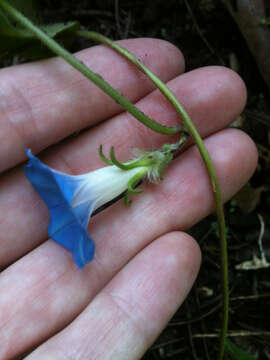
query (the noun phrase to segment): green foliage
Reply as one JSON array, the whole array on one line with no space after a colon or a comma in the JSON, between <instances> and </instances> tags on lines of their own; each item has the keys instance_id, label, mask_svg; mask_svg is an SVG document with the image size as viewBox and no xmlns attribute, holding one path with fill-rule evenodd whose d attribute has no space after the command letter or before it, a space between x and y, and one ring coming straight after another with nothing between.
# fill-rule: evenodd
<instances>
[{"instance_id":1,"label":"green foliage","mask_svg":"<svg viewBox=\"0 0 270 360\"><path fill-rule=\"evenodd\" d=\"M45 25L40 25L39 28L45 32L49 37L55 39L63 46L69 48L73 40L76 35L76 31L79 29L80 25L78 22L68 22L66 23L60 23ZM28 59L35 60L52 56L55 55L47 47L40 43L40 42L33 34L31 41L28 45L27 48L22 51L21 55Z\"/></svg>"},{"instance_id":2,"label":"green foliage","mask_svg":"<svg viewBox=\"0 0 270 360\"><path fill-rule=\"evenodd\" d=\"M269 27L270 23L270 18L263 18L260 20L260 24L263 25L268 25Z\"/></svg>"},{"instance_id":3,"label":"green foliage","mask_svg":"<svg viewBox=\"0 0 270 360\"><path fill-rule=\"evenodd\" d=\"M68 22L66 23L58 23L47 25L41 25L40 28L42 30L49 36L52 38L54 38L57 36L62 35L67 33L71 33L77 31L79 27L79 23L77 22Z\"/></svg>"},{"instance_id":4,"label":"green foliage","mask_svg":"<svg viewBox=\"0 0 270 360\"><path fill-rule=\"evenodd\" d=\"M230 206L229 211L230 213L234 213L236 210L238 206L237 200L234 198L230 201Z\"/></svg>"},{"instance_id":5,"label":"green foliage","mask_svg":"<svg viewBox=\"0 0 270 360\"><path fill-rule=\"evenodd\" d=\"M40 44L40 42L32 32L23 28L2 11L0 9L0 57L16 55L19 55L32 60L47 57L52 55L48 48ZM80 24L77 22L69 22L65 23L61 23L38 26L50 37L57 40L64 46L69 46L73 40L76 32L79 28ZM40 23L41 19L38 15L37 7L35 6L36 0L13 0L9 2L30 19L33 23Z\"/></svg>"},{"instance_id":6,"label":"green foliage","mask_svg":"<svg viewBox=\"0 0 270 360\"><path fill-rule=\"evenodd\" d=\"M218 239L220 236L219 225L217 221L213 221L211 224L212 230L215 234ZM226 227L225 231L226 233L226 237L229 238L231 237L230 227Z\"/></svg>"},{"instance_id":7,"label":"green foliage","mask_svg":"<svg viewBox=\"0 0 270 360\"><path fill-rule=\"evenodd\" d=\"M17 28L13 25L11 23L7 17L1 12L0 13L0 53L1 55L13 50L17 48L19 48L29 41L27 32L24 30Z\"/></svg>"},{"instance_id":8,"label":"green foliage","mask_svg":"<svg viewBox=\"0 0 270 360\"><path fill-rule=\"evenodd\" d=\"M235 344L229 340L227 339L226 338L225 347L225 351L229 356L231 359L232 360L256 360L256 359L245 351L240 348Z\"/></svg>"},{"instance_id":9,"label":"green foliage","mask_svg":"<svg viewBox=\"0 0 270 360\"><path fill-rule=\"evenodd\" d=\"M9 0L9 4L16 8L16 9L22 13L30 20L38 23L40 22L39 19L37 4L36 0Z\"/></svg>"}]
</instances>

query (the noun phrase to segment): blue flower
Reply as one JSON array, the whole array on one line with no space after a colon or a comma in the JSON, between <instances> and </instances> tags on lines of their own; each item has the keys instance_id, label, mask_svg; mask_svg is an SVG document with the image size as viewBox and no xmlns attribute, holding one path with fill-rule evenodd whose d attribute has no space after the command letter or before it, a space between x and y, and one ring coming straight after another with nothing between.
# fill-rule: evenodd
<instances>
[{"instance_id":1,"label":"blue flower","mask_svg":"<svg viewBox=\"0 0 270 360\"><path fill-rule=\"evenodd\" d=\"M143 151L137 149L134 153L136 159L123 163L120 162L116 159L113 146L110 152L110 159L107 159L102 152L102 146L100 146L99 154L103 161L109 165L89 173L75 176L65 174L48 167L32 154L30 149L26 149L26 154L29 160L25 167L25 174L47 206L50 214L50 222L48 228L48 235L54 240L73 254L74 260L80 269L90 262L93 259L95 251L95 243L88 234L87 227L90 218L93 211L114 199L126 191L125 196L125 203L130 205L129 196L133 193L140 193L142 190L135 189L136 185L147 176L150 181L155 182L162 180L162 175L164 170L173 159L173 152L179 149L185 142L187 136L183 136L176 144L164 144L160 149Z\"/></svg>"},{"instance_id":2,"label":"blue flower","mask_svg":"<svg viewBox=\"0 0 270 360\"><path fill-rule=\"evenodd\" d=\"M93 239L88 235L87 226L91 215L94 210L105 204L115 198L128 189L131 192L139 192L131 187L140 181L147 174L148 168L145 166L139 166L126 170L121 169L115 165L107 166L86 174L74 176L65 174L61 172L54 170L44 164L26 148L26 154L29 160L25 167L25 174L37 192L46 204L50 214L50 221L48 229L48 235L54 240L73 254L74 260L80 269L82 268L94 258L95 246Z\"/></svg>"}]
</instances>

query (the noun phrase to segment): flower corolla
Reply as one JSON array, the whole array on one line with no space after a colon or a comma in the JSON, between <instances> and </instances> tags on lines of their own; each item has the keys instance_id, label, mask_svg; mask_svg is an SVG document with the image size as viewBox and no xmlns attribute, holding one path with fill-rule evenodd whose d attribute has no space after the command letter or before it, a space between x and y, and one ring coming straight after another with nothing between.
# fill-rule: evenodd
<instances>
[{"instance_id":1,"label":"flower corolla","mask_svg":"<svg viewBox=\"0 0 270 360\"><path fill-rule=\"evenodd\" d=\"M80 269L82 268L93 259L95 251L95 244L92 238L88 235L87 226L92 213L97 209L106 204L120 195L125 192L125 204L130 204L129 198L130 194L143 192L135 187L146 177L152 182L156 182L162 179L162 175L164 168L173 160L173 152L179 148L184 141L180 139L179 143L170 145L166 144L159 149L150 151L136 150L137 159L132 160L124 163L119 162L115 156L113 146L111 149L109 160L103 155L101 146L99 152L100 156L109 166L104 167L86 174L78 175L69 175L53 169L47 166L31 153L31 149L26 149L26 154L29 160L25 167L25 174L47 206L50 214L50 222L48 228L48 234L52 239L72 253L74 260Z\"/></svg>"},{"instance_id":2,"label":"flower corolla","mask_svg":"<svg viewBox=\"0 0 270 360\"><path fill-rule=\"evenodd\" d=\"M37 192L46 204L50 214L50 221L48 229L48 234L51 238L71 252L78 267L82 268L93 259L95 248L94 242L88 234L87 227L88 222L93 211L112 200L127 190L129 182L135 176L141 179L147 174L147 167L137 167L127 170L123 170L114 165L104 167L86 174L80 175L69 175L55 170L45 165L27 149L26 153L29 160L25 167L25 174Z\"/></svg>"}]
</instances>

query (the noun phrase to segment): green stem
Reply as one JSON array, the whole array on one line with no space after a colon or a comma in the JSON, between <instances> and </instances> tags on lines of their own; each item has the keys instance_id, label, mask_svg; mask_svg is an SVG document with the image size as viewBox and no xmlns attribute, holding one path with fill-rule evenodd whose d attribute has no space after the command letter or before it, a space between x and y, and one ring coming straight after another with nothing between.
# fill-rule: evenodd
<instances>
[{"instance_id":1,"label":"green stem","mask_svg":"<svg viewBox=\"0 0 270 360\"><path fill-rule=\"evenodd\" d=\"M221 192L217 178L212 160L198 132L184 109L173 94L164 83L147 68L132 54L130 53L124 48L102 35L95 32L87 31L78 31L77 34L83 37L90 38L106 45L113 49L130 61L140 70L151 79L153 83L157 86L162 93L171 103L181 117L184 125L184 129L190 134L192 135L204 161L209 175L213 190L217 211L217 215L219 227L220 239L222 281L223 303L223 313L220 337L220 345L218 358L219 360L223 359L224 353L225 343L228 326L229 293L228 284L228 266L227 249L226 232L224 212L223 209Z\"/></svg>"},{"instance_id":2,"label":"green stem","mask_svg":"<svg viewBox=\"0 0 270 360\"><path fill-rule=\"evenodd\" d=\"M171 127L167 127L162 125L150 118L132 104L128 99L118 92L105 81L101 77L101 76L93 72L66 50L60 46L60 45L41 30L23 15L4 0L0 0L0 7L7 12L10 16L18 21L22 25L29 30L54 53L61 57L73 67L90 80L118 103L139 121L149 128L156 132L167 135L173 135L181 132L181 128L177 126Z\"/></svg>"}]
</instances>

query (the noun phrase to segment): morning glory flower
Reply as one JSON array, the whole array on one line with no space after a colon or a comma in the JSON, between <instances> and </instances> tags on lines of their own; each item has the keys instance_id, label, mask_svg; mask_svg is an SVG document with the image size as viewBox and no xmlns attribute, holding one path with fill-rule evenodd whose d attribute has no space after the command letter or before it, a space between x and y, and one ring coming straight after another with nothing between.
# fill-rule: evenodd
<instances>
[{"instance_id":1,"label":"morning glory flower","mask_svg":"<svg viewBox=\"0 0 270 360\"><path fill-rule=\"evenodd\" d=\"M94 255L95 247L94 241L89 236L87 230L87 225L92 212L121 194L128 188L129 181L135 176L144 177L147 172L147 167L137 167L126 171L121 169L114 165L105 167L82 175L68 175L52 169L44 164L27 149L26 153L29 160L25 168L25 174L37 192L46 204L50 214L50 221L48 229L48 234L51 238L71 252L78 267L82 268L93 259Z\"/></svg>"},{"instance_id":2,"label":"morning glory flower","mask_svg":"<svg viewBox=\"0 0 270 360\"><path fill-rule=\"evenodd\" d=\"M31 153L31 149L26 149L26 154L29 160L24 169L27 177L48 208L50 216L50 222L48 228L48 234L52 239L72 253L76 264L81 269L93 259L95 251L95 243L88 233L87 226L92 213L103 205L116 198L126 191L125 196L125 204L130 204L129 197L131 193L139 193L143 191L135 188L146 176L151 182L157 182L158 179L162 179L162 174L164 169L173 158L172 152L179 148L181 142L170 145L164 145L161 149L150 151L137 150L136 154L137 158L128 162L122 163L115 158L113 146L110 153L111 161L103 155L101 146L99 153L101 157L109 166L81 175L69 175L51 168L47 166Z\"/></svg>"}]
</instances>

